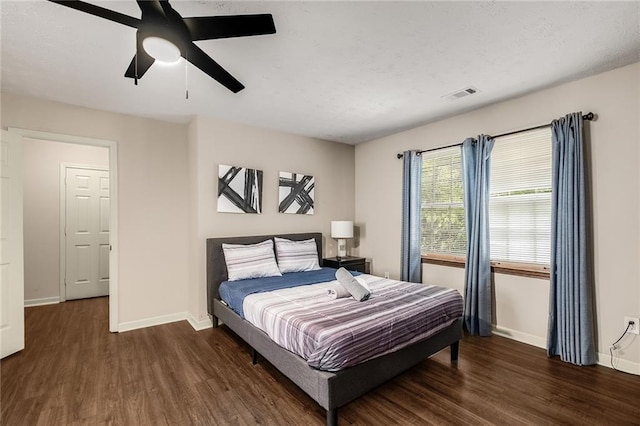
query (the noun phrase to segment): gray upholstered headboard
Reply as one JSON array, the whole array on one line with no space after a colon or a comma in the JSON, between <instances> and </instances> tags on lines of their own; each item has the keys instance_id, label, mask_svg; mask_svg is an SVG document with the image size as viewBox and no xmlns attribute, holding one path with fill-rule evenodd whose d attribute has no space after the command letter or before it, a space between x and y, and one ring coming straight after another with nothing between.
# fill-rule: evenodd
<instances>
[{"instance_id":1,"label":"gray upholstered headboard","mask_svg":"<svg viewBox=\"0 0 640 426\"><path fill-rule=\"evenodd\" d=\"M318 257L321 262L322 256L322 246L323 238L321 233L301 233L297 234L283 234L254 236L211 238L207 239L207 307L210 315L213 311L212 304L213 299L219 298L218 289L221 283L227 280L227 270L222 247L222 243L241 244L252 244L261 242L276 237L284 238L296 241L304 240L314 238L318 249Z\"/></svg>"}]
</instances>

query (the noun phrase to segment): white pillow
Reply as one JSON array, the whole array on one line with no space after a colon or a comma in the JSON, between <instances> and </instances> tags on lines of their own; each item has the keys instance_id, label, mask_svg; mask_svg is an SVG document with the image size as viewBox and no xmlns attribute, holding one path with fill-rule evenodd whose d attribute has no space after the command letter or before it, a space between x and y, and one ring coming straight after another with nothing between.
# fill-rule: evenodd
<instances>
[{"instance_id":1,"label":"white pillow","mask_svg":"<svg viewBox=\"0 0 640 426\"><path fill-rule=\"evenodd\" d=\"M222 244L226 264L228 272L228 280L231 281L261 277L282 276L275 259L272 240L267 240L260 243L247 245L233 244Z\"/></svg>"},{"instance_id":2,"label":"white pillow","mask_svg":"<svg viewBox=\"0 0 640 426\"><path fill-rule=\"evenodd\" d=\"M322 269L319 264L317 247L315 239L311 239L300 241L295 241L274 237L278 264L279 268L282 273L310 271Z\"/></svg>"}]
</instances>

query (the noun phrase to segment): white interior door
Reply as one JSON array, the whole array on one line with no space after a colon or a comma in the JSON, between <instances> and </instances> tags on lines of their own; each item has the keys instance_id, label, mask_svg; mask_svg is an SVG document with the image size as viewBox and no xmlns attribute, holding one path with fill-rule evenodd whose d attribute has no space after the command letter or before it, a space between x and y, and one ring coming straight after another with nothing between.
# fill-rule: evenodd
<instances>
[{"instance_id":1,"label":"white interior door","mask_svg":"<svg viewBox=\"0 0 640 426\"><path fill-rule=\"evenodd\" d=\"M0 193L1 205L0 228L0 359L24 349L24 279L23 246L22 180L22 151L21 136L2 130L1 134L0 165Z\"/></svg>"},{"instance_id":2,"label":"white interior door","mask_svg":"<svg viewBox=\"0 0 640 426\"><path fill-rule=\"evenodd\" d=\"M67 167L65 180L66 192L65 247L65 300L102 296L109 294L109 214L110 210L109 201L109 171L95 169Z\"/></svg>"}]
</instances>

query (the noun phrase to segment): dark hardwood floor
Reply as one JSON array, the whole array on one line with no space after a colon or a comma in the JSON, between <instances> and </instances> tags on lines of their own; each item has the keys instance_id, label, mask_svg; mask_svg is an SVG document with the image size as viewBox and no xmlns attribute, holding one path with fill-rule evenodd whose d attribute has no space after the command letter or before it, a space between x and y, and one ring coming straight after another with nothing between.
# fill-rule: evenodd
<instances>
[{"instance_id":1,"label":"dark hardwood floor","mask_svg":"<svg viewBox=\"0 0 640 426\"><path fill-rule=\"evenodd\" d=\"M195 332L186 321L118 334L108 333L108 299L98 298L26 309L26 349L1 361L1 425L81 425L104 424L127 425L323 425L326 413L293 384L264 360L253 367L248 347L225 327ZM476 425L489 424L512 425L640 425L640 378L603 367L577 367L547 358L543 350L500 337L482 338L466 337L461 344L459 365L450 365L448 349L341 409L339 415L340 424L381 425Z\"/></svg>"}]
</instances>

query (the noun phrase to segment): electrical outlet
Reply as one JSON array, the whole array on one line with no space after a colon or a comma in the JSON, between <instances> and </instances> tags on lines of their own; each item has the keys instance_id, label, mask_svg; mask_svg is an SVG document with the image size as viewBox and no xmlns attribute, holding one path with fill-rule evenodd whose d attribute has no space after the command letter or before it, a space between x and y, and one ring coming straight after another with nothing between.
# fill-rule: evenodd
<instances>
[{"instance_id":1,"label":"electrical outlet","mask_svg":"<svg viewBox=\"0 0 640 426\"><path fill-rule=\"evenodd\" d=\"M627 333L638 334L636 335L640 334L640 318L636 317L629 317L625 316L624 319L624 324L625 328L630 324L628 323L633 322L633 325L629 326Z\"/></svg>"}]
</instances>

